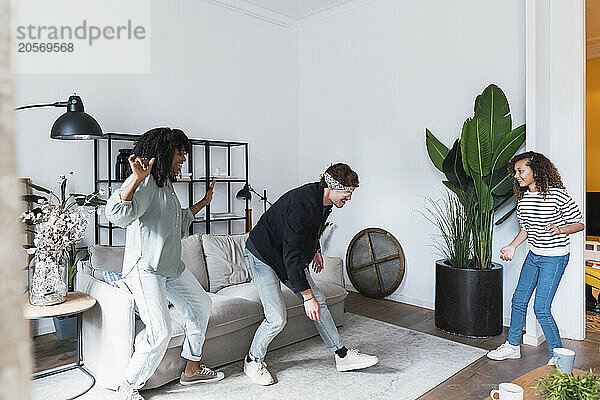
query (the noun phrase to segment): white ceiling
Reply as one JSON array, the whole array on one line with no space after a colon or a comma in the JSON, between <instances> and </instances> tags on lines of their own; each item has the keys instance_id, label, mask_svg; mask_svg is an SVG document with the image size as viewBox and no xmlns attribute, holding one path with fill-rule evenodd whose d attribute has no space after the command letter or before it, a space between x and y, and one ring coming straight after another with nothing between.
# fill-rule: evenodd
<instances>
[{"instance_id":1,"label":"white ceiling","mask_svg":"<svg viewBox=\"0 0 600 400\"><path fill-rule=\"evenodd\" d=\"M244 0L245 2L295 19L300 19L348 2L353 0Z\"/></svg>"}]
</instances>

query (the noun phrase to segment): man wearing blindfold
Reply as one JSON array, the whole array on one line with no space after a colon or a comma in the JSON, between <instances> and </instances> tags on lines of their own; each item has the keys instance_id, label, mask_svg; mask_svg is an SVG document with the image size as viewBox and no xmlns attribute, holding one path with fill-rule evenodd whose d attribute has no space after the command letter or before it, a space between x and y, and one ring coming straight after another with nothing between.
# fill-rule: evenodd
<instances>
[{"instance_id":1,"label":"man wearing blindfold","mask_svg":"<svg viewBox=\"0 0 600 400\"><path fill-rule=\"evenodd\" d=\"M284 328L288 316L280 283L281 281L303 301L306 314L314 323L327 348L333 352L337 370L341 372L370 367L379 362L377 357L364 354L355 349L348 350L343 344L330 312L327 307L325 297L313 280L308 269L312 261L314 273L322 272L323 264L319 240L319 234L333 208L342 208L352 197L353 192L359 185L358 175L345 163L332 164L322 175L320 182L309 183L289 191L279 198L262 216L250 233L245 252L246 263L256 286L263 306L265 318L255 333L248 355L244 360L244 372L254 382L261 385L269 385L275 382L264 361L268 345Z\"/></svg>"}]
</instances>

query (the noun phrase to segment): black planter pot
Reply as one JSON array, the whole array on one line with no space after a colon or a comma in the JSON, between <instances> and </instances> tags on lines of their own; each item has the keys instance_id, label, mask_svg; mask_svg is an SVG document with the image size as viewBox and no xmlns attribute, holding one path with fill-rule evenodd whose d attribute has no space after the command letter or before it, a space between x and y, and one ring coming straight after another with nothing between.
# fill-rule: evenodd
<instances>
[{"instance_id":1,"label":"black planter pot","mask_svg":"<svg viewBox=\"0 0 600 400\"><path fill-rule=\"evenodd\" d=\"M436 266L435 326L447 332L461 336L474 337L485 337L496 336L502 334L503 310L503 266L494 262L492 268L488 270L483 270L456 268L449 265L443 260L437 260Z\"/></svg>"}]
</instances>

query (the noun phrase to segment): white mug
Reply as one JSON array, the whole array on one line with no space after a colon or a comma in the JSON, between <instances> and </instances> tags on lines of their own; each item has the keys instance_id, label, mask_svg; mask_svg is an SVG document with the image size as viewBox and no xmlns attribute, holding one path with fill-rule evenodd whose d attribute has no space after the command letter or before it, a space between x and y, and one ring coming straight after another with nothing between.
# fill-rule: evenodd
<instances>
[{"instance_id":1,"label":"white mug","mask_svg":"<svg viewBox=\"0 0 600 400\"><path fill-rule=\"evenodd\" d=\"M524 391L522 387L518 385L511 383L499 383L499 390L492 390L490 393L490 397L494 400L523 400ZM496 394L498 394L498 398L493 397Z\"/></svg>"}]
</instances>

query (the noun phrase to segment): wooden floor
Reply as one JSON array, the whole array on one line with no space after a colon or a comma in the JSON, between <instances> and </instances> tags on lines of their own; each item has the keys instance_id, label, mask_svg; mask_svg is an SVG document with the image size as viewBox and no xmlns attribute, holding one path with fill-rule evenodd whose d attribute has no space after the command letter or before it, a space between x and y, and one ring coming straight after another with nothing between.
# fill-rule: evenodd
<instances>
[{"instance_id":1,"label":"wooden floor","mask_svg":"<svg viewBox=\"0 0 600 400\"><path fill-rule=\"evenodd\" d=\"M492 389L497 389L498 383L510 381L542 365L546 364L549 358L549 352L545 343L538 347L521 345L522 358L518 360L493 361L484 356L419 398L421 400L468 400L485 399ZM435 327L434 318L434 311L387 300L377 300L368 298L356 293L350 292L347 301L347 311L421 332L488 350L493 349L506 341L507 327L502 336L486 339L474 339L458 337L444 332ZM563 340L563 346L576 351L575 368L600 372L600 340L587 339L583 341ZM593 339L599 339L598 334Z\"/></svg>"},{"instance_id":2,"label":"wooden floor","mask_svg":"<svg viewBox=\"0 0 600 400\"><path fill-rule=\"evenodd\" d=\"M420 400L456 400L485 399L491 390L497 388L498 383L512 380L548 362L549 354L547 348L544 344L538 347L521 345L522 358L518 360L493 361L484 356L456 374L421 397ZM434 322L434 311L388 300L376 300L351 292L347 299L347 311L396 325L488 350L494 349L506 340L507 327L502 336L486 339L476 339L464 338L448 334L436 328ZM75 339L58 341L53 333L34 338L34 347L35 371L44 370L75 361ZM600 332L590 332L588 339L581 341L563 340L565 346L576 351L575 367L584 370L594 369L600 373Z\"/></svg>"}]
</instances>

